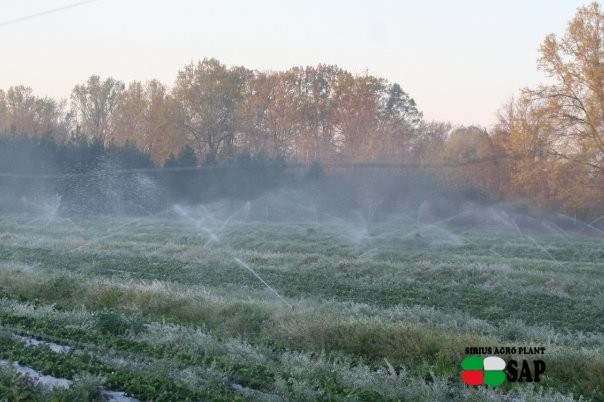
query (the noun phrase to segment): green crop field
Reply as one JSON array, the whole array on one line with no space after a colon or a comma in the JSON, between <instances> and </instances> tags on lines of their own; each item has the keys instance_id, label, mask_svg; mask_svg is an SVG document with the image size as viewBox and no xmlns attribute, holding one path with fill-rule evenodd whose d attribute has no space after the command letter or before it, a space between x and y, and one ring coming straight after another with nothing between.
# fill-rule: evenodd
<instances>
[{"instance_id":1,"label":"green crop field","mask_svg":"<svg viewBox=\"0 0 604 402\"><path fill-rule=\"evenodd\" d=\"M604 237L593 233L533 230L519 226L470 227L447 222L440 224L357 225L337 221L324 225L308 223L267 223L160 216L144 218L112 217L38 217L26 215L0 215L0 362L0 400L102 400L110 397L99 390L119 391L139 400L276 400L537 401L604 400ZM461 363L467 347L497 347L546 347L544 356L504 355L503 359L543 359L548 366L539 383L507 382L497 388L466 386L461 380ZM52 377L74 381L69 389L43 387L20 375L13 362Z\"/></svg>"}]
</instances>

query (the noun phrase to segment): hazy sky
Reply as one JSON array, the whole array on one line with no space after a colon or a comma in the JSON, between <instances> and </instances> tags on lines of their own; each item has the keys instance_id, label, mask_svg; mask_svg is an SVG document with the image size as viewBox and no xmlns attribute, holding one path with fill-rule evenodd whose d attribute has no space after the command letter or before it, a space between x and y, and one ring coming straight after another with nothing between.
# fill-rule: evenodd
<instances>
[{"instance_id":1,"label":"hazy sky","mask_svg":"<svg viewBox=\"0 0 604 402\"><path fill-rule=\"evenodd\" d=\"M281 70L297 65L335 64L355 73L369 72L400 84L416 101L427 119L444 120L457 124L478 124L488 127L494 123L496 110L523 86L534 86L545 79L536 69L537 49L547 33L562 34L578 6L588 3L574 0L510 0L506 1L468 0L331 1L327 0L282 1L258 0L241 1L143 0L101 0L13 24L1 25L14 19L78 2L74 0L0 0L0 89L19 84L30 85L38 96L67 97L74 85L83 82L91 75L112 76L125 82L155 78L169 85L173 83L178 70L191 61L213 56L228 65L241 65L258 70Z\"/></svg>"}]
</instances>

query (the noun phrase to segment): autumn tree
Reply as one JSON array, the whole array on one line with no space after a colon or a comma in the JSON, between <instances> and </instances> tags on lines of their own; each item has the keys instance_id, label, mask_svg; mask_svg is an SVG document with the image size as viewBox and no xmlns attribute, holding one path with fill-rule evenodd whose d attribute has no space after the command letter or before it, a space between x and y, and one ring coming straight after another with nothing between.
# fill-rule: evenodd
<instances>
[{"instance_id":1,"label":"autumn tree","mask_svg":"<svg viewBox=\"0 0 604 402\"><path fill-rule=\"evenodd\" d=\"M356 77L348 73L341 73L338 78L336 86L336 105L334 118L337 124L340 149L341 153L348 159L355 161L364 161L373 159L375 155L374 143L372 137L377 130L379 121L380 97L385 84L384 80L369 75Z\"/></svg>"},{"instance_id":2,"label":"autumn tree","mask_svg":"<svg viewBox=\"0 0 604 402\"><path fill-rule=\"evenodd\" d=\"M267 126L267 116L275 101L276 74L266 73L256 73L246 81L242 91L242 100L237 104L235 124L237 135L236 143L242 148L254 154L264 151L275 152L279 147L273 135L271 135Z\"/></svg>"},{"instance_id":3,"label":"autumn tree","mask_svg":"<svg viewBox=\"0 0 604 402\"><path fill-rule=\"evenodd\" d=\"M579 163L571 159L560 157L558 150L559 139L565 128L558 125L556 120L551 118L548 108L543 108L542 104L531 99L525 94L509 102L501 109L493 134L493 139L501 148L507 157L500 162L506 176L503 185L508 196L513 198L527 200L541 207L560 209L571 211L588 210L599 202L596 195L601 184L598 184L598 176L594 175L589 164Z\"/></svg>"},{"instance_id":4,"label":"autumn tree","mask_svg":"<svg viewBox=\"0 0 604 402\"><path fill-rule=\"evenodd\" d=\"M417 108L415 101L404 91L398 83L386 84L383 88L379 120L379 126L374 141L379 147L376 152L382 158L394 162L411 162L412 156L411 152L416 144L420 126L423 118L422 114Z\"/></svg>"},{"instance_id":5,"label":"autumn tree","mask_svg":"<svg viewBox=\"0 0 604 402\"><path fill-rule=\"evenodd\" d=\"M297 142L299 153L307 163L317 160L327 161L333 158L336 152L334 137L335 133L335 122L333 115L337 101L334 96L335 91L334 85L342 70L333 65L319 65L315 67L308 67L297 70L300 87L299 99L300 115L299 126L300 130Z\"/></svg>"},{"instance_id":6,"label":"autumn tree","mask_svg":"<svg viewBox=\"0 0 604 402\"><path fill-rule=\"evenodd\" d=\"M383 160L403 162L410 149L422 119L422 115L418 110L414 100L404 91L399 84L389 84L386 80L366 74L361 76L355 76L342 70L338 75L334 85L334 93L335 103L333 107L333 116L336 126L336 138L340 152L348 159L358 161Z\"/></svg>"},{"instance_id":7,"label":"autumn tree","mask_svg":"<svg viewBox=\"0 0 604 402\"><path fill-rule=\"evenodd\" d=\"M237 144L241 150L246 150L253 154L264 153L268 155L293 157L296 152L295 143L301 130L301 102L297 68L281 72L255 72L246 80L237 109L237 131L238 135Z\"/></svg>"},{"instance_id":8,"label":"autumn tree","mask_svg":"<svg viewBox=\"0 0 604 402\"><path fill-rule=\"evenodd\" d=\"M235 112L237 103L241 97L241 93L245 78L241 69L228 69L216 59L205 59L197 64L191 63L178 73L173 93L174 98L177 103L179 112L178 123L184 129L199 157L206 158L214 158L222 147L231 145L234 138L235 128Z\"/></svg>"},{"instance_id":9,"label":"autumn tree","mask_svg":"<svg viewBox=\"0 0 604 402\"><path fill-rule=\"evenodd\" d=\"M50 135L56 140L61 141L65 139L67 130L65 122L65 118L63 104L47 97L36 97L30 87L20 86L14 86L9 88L6 92L0 90L0 132L32 136Z\"/></svg>"},{"instance_id":10,"label":"autumn tree","mask_svg":"<svg viewBox=\"0 0 604 402\"><path fill-rule=\"evenodd\" d=\"M507 170L510 178L506 185L506 193L513 197L531 200L539 205L564 209L585 214L604 212L601 207L601 199L604 195L604 15L599 4L594 3L579 8L563 36L559 38L552 34L546 37L539 50L538 66L550 79L552 83L533 89L524 89L518 99L509 102L502 110L495 128L494 139L507 153Z\"/></svg>"},{"instance_id":11,"label":"autumn tree","mask_svg":"<svg viewBox=\"0 0 604 402\"><path fill-rule=\"evenodd\" d=\"M184 146L185 141L181 129L177 123L176 105L167 88L156 79L143 83L136 81L131 82L128 87L121 95L113 113L112 123L116 144L123 144L127 141L132 141L141 150L149 154L156 163L162 164L171 153L175 153Z\"/></svg>"},{"instance_id":12,"label":"autumn tree","mask_svg":"<svg viewBox=\"0 0 604 402\"><path fill-rule=\"evenodd\" d=\"M500 161L501 153L486 130L475 126L457 128L451 132L442 150L440 157L433 161L435 170L445 183L453 187L459 192L474 196L479 196L483 198L498 198L502 192L501 185L504 181L502 175L506 173Z\"/></svg>"},{"instance_id":13,"label":"autumn tree","mask_svg":"<svg viewBox=\"0 0 604 402\"><path fill-rule=\"evenodd\" d=\"M110 77L102 81L98 75L92 75L85 84L77 85L73 88L71 96L71 107L77 130L83 132L86 137L93 139L99 139L103 144L108 145L114 140L113 112L119 101L119 99L125 88L123 83Z\"/></svg>"},{"instance_id":14,"label":"autumn tree","mask_svg":"<svg viewBox=\"0 0 604 402\"><path fill-rule=\"evenodd\" d=\"M408 164L420 166L429 166L438 163L439 159L443 152L448 136L452 129L452 125L448 122L432 121L422 121L417 128L411 141L410 142L408 151L409 153Z\"/></svg>"},{"instance_id":15,"label":"autumn tree","mask_svg":"<svg viewBox=\"0 0 604 402\"><path fill-rule=\"evenodd\" d=\"M493 141L503 150L505 157L500 160L502 170L507 173L506 180L503 184L505 193L511 198L527 200L541 207L548 207L555 198L548 179L558 159L551 154L554 144L554 137L553 133L556 128L540 107L524 95L516 99L512 99L502 107L498 115L498 121L493 131Z\"/></svg>"},{"instance_id":16,"label":"autumn tree","mask_svg":"<svg viewBox=\"0 0 604 402\"><path fill-rule=\"evenodd\" d=\"M541 108L554 125L560 127L556 141L556 145L551 151L557 155L570 161L587 165L600 174L604 173L604 15L599 4L595 2L587 6L580 7L561 39L552 34L548 35L541 45L538 65L554 82L550 85L545 85L533 90L526 90L526 95L538 102Z\"/></svg>"}]
</instances>

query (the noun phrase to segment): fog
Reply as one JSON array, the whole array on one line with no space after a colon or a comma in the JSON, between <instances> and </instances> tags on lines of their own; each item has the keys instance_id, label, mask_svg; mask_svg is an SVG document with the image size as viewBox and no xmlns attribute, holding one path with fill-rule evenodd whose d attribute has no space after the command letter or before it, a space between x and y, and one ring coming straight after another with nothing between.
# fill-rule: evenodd
<instances>
[{"instance_id":1,"label":"fog","mask_svg":"<svg viewBox=\"0 0 604 402\"><path fill-rule=\"evenodd\" d=\"M300 166L237 164L168 169L129 169L104 161L99 167L82 174L31 175L17 174L0 176L1 201L0 208L3 213L24 214L29 217L28 223L42 227L59 225L90 240L112 236L111 232L96 235L73 221L88 216L128 217L128 227L133 225L132 220L162 219L182 223L183 228L193 228L206 236L203 245L207 247L220 244L230 227L254 223L297 225L304 228L309 236L319 229L336 233L341 240L352 245L376 245L370 251L362 249L362 257L369 257L382 246L376 235L376 227L383 231L389 228L406 233L396 241L407 242L406 247L461 247L473 244L471 239L463 235L463 230L504 230L533 245L536 251L555 261L546 247L534 238L533 234L547 234L563 240L578 251L568 237L579 235L604 237L604 216L588 222L558 212L541 210L523 202L496 202L453 190L425 170L368 165L353 165L342 167ZM491 253L498 255L496 248L494 244Z\"/></svg>"}]
</instances>

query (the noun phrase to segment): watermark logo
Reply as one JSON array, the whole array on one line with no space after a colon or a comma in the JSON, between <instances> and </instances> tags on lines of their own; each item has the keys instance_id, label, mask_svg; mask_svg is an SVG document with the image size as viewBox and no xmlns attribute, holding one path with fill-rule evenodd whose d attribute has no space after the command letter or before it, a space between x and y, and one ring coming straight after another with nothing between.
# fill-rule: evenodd
<instances>
[{"instance_id":1,"label":"watermark logo","mask_svg":"<svg viewBox=\"0 0 604 402\"><path fill-rule=\"evenodd\" d=\"M489 356L483 357L476 355L471 355L462 360L461 365L463 370L461 376L462 381L467 385L476 386L484 384L493 387L500 386L504 381L515 382L540 382L540 375L544 374L546 366L544 360L533 360L531 365L528 360L516 361L518 360L510 360L506 363L501 357L495 356ZM546 351L544 347L537 348L506 348L506 350L494 348L495 352L518 354L542 354ZM492 353L493 348L467 348L465 353Z\"/></svg>"},{"instance_id":2,"label":"watermark logo","mask_svg":"<svg viewBox=\"0 0 604 402\"><path fill-rule=\"evenodd\" d=\"M489 356L484 358L477 356L469 356L464 359L461 364L463 369L462 375L462 379L466 384L474 386L484 384L493 387L500 385L505 381L506 377L504 370L506 367L506 363L502 358L495 356Z\"/></svg>"}]
</instances>

